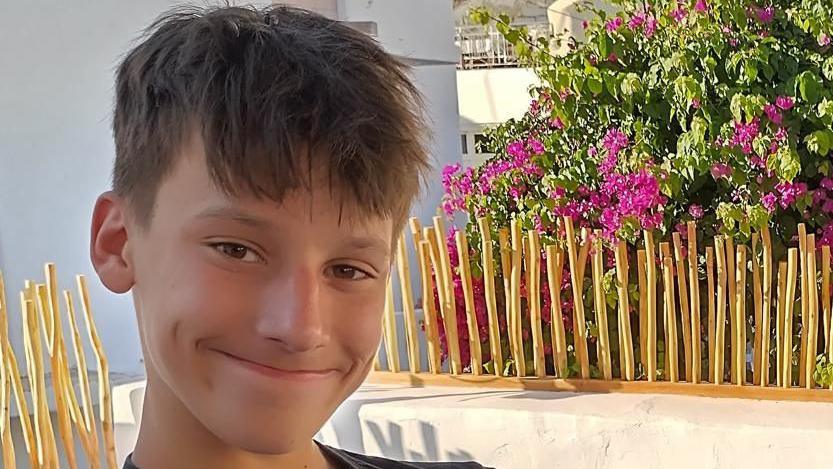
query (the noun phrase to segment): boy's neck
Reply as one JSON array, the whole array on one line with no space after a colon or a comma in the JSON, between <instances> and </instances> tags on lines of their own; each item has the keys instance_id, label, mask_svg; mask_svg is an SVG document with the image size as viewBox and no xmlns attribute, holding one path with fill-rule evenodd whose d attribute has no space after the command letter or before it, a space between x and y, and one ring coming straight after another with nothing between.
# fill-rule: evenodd
<instances>
[{"instance_id":1,"label":"boy's neck","mask_svg":"<svg viewBox=\"0 0 833 469\"><path fill-rule=\"evenodd\" d=\"M228 445L221 441L193 416L177 397L164 384L156 383L149 375L147 383L140 427L136 445L132 457L133 463L140 469L188 469L192 468L209 469L219 468L254 469L296 468L313 469L337 469L328 462L313 440L302 444L293 452L280 455L266 455L249 452Z\"/></svg>"}]
</instances>

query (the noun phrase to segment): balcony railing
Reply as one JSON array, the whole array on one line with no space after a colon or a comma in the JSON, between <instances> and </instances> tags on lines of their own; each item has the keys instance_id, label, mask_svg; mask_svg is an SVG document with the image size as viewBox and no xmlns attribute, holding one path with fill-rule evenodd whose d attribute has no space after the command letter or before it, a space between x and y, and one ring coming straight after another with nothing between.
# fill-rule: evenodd
<instances>
[{"instance_id":1,"label":"balcony railing","mask_svg":"<svg viewBox=\"0 0 833 469\"><path fill-rule=\"evenodd\" d=\"M493 68L516 67L520 66L519 59L512 44L503 37L492 25L484 26L477 24L460 24L456 25L455 42L462 52L458 66L459 69L470 69ZM515 26L527 26L530 35L534 38L550 36L552 30L551 25L546 22L514 25Z\"/></svg>"}]
</instances>

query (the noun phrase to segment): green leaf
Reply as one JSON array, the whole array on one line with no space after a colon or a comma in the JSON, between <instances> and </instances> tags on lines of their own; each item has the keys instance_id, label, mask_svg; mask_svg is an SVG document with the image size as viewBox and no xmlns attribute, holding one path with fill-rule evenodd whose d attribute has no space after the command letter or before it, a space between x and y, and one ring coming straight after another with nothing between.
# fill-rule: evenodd
<instances>
[{"instance_id":1,"label":"green leaf","mask_svg":"<svg viewBox=\"0 0 833 469\"><path fill-rule=\"evenodd\" d=\"M814 104L818 102L823 86L821 79L811 71L808 70L800 74L797 78L797 83L799 94L806 103Z\"/></svg>"},{"instance_id":2,"label":"green leaf","mask_svg":"<svg viewBox=\"0 0 833 469\"><path fill-rule=\"evenodd\" d=\"M799 159L797 153L792 149L788 147L780 147L777 152L770 155L767 161L767 167L775 172L781 180L792 181L799 173L801 168Z\"/></svg>"},{"instance_id":3,"label":"green leaf","mask_svg":"<svg viewBox=\"0 0 833 469\"><path fill-rule=\"evenodd\" d=\"M807 145L807 149L822 156L827 156L833 147L833 132L829 128L828 129L816 131L806 137L805 142Z\"/></svg>"},{"instance_id":4,"label":"green leaf","mask_svg":"<svg viewBox=\"0 0 833 469\"><path fill-rule=\"evenodd\" d=\"M603 89L603 84L599 76L591 75L587 77L586 85L587 83L588 88L594 95L598 95L602 93Z\"/></svg>"}]
</instances>

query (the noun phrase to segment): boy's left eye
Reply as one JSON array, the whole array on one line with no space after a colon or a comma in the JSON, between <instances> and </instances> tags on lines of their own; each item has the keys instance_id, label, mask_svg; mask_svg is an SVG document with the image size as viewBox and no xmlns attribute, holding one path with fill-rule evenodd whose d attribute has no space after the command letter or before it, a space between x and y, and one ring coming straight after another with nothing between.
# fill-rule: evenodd
<instances>
[{"instance_id":1,"label":"boy's left eye","mask_svg":"<svg viewBox=\"0 0 833 469\"><path fill-rule=\"evenodd\" d=\"M361 280L366 279L371 277L367 273L362 270L352 266L348 265L338 265L330 268L331 273L335 278L347 280Z\"/></svg>"},{"instance_id":2,"label":"boy's left eye","mask_svg":"<svg viewBox=\"0 0 833 469\"><path fill-rule=\"evenodd\" d=\"M216 250L227 257L244 262L256 263L261 261L261 257L256 252L249 248L240 244L224 242L222 243L215 243L210 245Z\"/></svg>"}]
</instances>

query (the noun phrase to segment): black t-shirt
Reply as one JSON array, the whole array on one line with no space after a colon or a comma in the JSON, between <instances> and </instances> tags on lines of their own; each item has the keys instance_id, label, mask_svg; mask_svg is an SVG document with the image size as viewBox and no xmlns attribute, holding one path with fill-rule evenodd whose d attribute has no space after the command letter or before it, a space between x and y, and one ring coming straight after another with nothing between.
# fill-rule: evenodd
<instances>
[{"instance_id":1,"label":"black t-shirt","mask_svg":"<svg viewBox=\"0 0 833 469\"><path fill-rule=\"evenodd\" d=\"M319 443L319 446L326 457L332 462L336 464L339 469L487 469L477 463L473 462L448 462L444 463L430 462L405 462L370 456L362 455L331 447ZM132 461L129 455L122 469L140 469Z\"/></svg>"}]
</instances>

